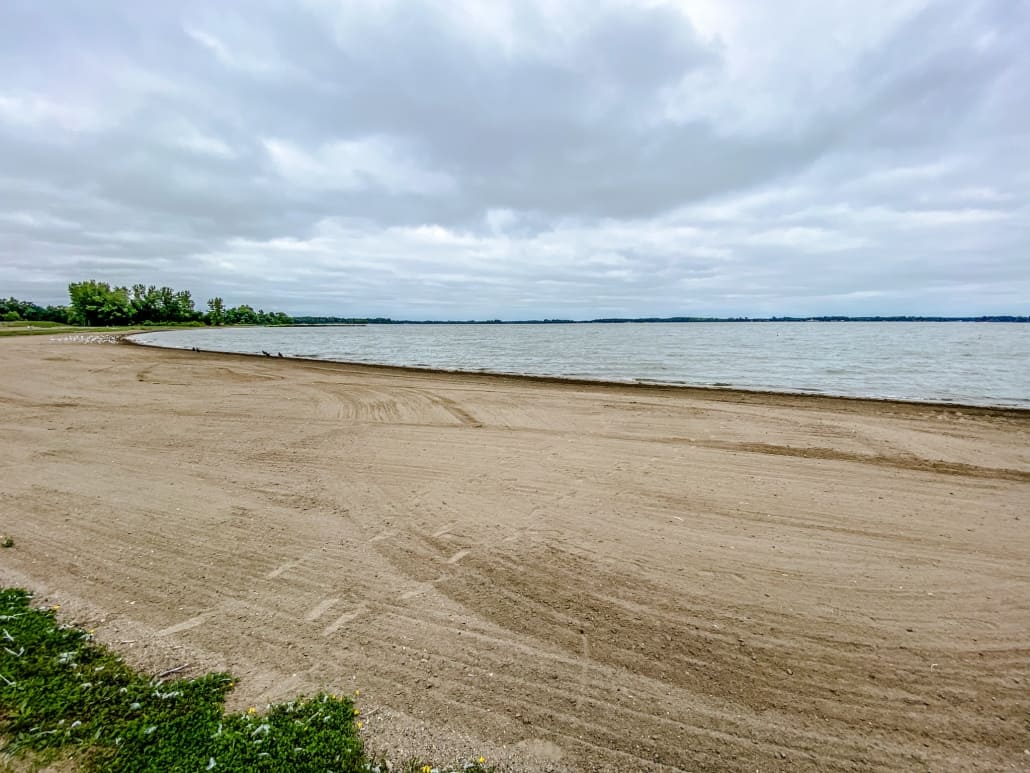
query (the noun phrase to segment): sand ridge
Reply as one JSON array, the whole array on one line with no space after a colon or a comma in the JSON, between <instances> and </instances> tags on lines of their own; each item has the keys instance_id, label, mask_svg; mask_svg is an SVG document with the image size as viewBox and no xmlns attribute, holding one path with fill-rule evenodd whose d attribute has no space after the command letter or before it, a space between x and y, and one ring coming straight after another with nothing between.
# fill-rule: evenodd
<instances>
[{"instance_id":1,"label":"sand ridge","mask_svg":"<svg viewBox=\"0 0 1030 773\"><path fill-rule=\"evenodd\" d=\"M292 698L299 692L362 690L369 742L398 757L484 754L517 770L1027 770L1030 660L1030 412L699 390L629 387L412 371L126 346L97 346L36 337L0 339L0 531L14 534L17 547L0 553L0 580L40 590L136 662L157 671L189 661L193 668L229 668L239 676L235 705Z\"/></svg>"}]
</instances>

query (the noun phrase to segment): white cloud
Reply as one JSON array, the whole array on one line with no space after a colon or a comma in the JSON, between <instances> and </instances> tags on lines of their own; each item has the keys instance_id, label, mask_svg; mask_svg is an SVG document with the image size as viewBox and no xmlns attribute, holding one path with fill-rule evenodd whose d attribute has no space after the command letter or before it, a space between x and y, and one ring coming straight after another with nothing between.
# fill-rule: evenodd
<instances>
[{"instance_id":1,"label":"white cloud","mask_svg":"<svg viewBox=\"0 0 1030 773\"><path fill-rule=\"evenodd\" d=\"M368 137L363 139L333 141L320 146L309 152L290 142L277 139L264 139L263 144L273 167L279 175L298 187L333 190L356 191L372 188L381 188L393 193L435 194L448 192L455 185L447 175L422 168L414 156L404 151L395 143L380 137Z\"/></svg>"},{"instance_id":2,"label":"white cloud","mask_svg":"<svg viewBox=\"0 0 1030 773\"><path fill-rule=\"evenodd\" d=\"M0 122L35 130L57 129L64 132L94 131L104 126L105 122L99 111L90 106L78 105L70 102L53 100L43 95L31 93L15 94L0 94Z\"/></svg>"},{"instance_id":3,"label":"white cloud","mask_svg":"<svg viewBox=\"0 0 1030 773\"><path fill-rule=\"evenodd\" d=\"M235 67L240 66L240 62L220 39L211 33L186 25L183 31L196 42L211 52L219 62L226 66Z\"/></svg>"},{"instance_id":4,"label":"white cloud","mask_svg":"<svg viewBox=\"0 0 1030 773\"><path fill-rule=\"evenodd\" d=\"M1030 7L1004 0L881 0L860 7L844 0L749 3L742 0L486 0L457 4L433 0L255 0L244 7L114 2L107 12L60 13L47 3L27 3L0 28L0 158L0 272L6 292L46 302L62 301L67 283L87 273L108 281L168 284L293 312L488 317L792 313L1019 313L1030 294L1026 247L1030 240L1030 172L1030 103L1022 97L1030 77Z\"/></svg>"},{"instance_id":5,"label":"white cloud","mask_svg":"<svg viewBox=\"0 0 1030 773\"><path fill-rule=\"evenodd\" d=\"M181 137L177 144L184 148L201 154L226 158L230 158L236 155L232 148L226 143L218 138L198 132L190 132Z\"/></svg>"},{"instance_id":6,"label":"white cloud","mask_svg":"<svg viewBox=\"0 0 1030 773\"><path fill-rule=\"evenodd\" d=\"M812 114L844 108L859 96L854 92L862 86L851 82L856 65L896 29L926 5L926 0L875 0L863 4L860 9L845 0L796 0L790 3L729 3L716 0L674 0L699 28L704 36L719 43L724 56L721 70L693 74L665 93L666 111L678 121L713 118L725 132L760 133L773 128L798 130Z\"/></svg>"},{"instance_id":7,"label":"white cloud","mask_svg":"<svg viewBox=\"0 0 1030 773\"><path fill-rule=\"evenodd\" d=\"M73 229L79 227L79 223L52 215L45 212L35 212L16 211L0 213L0 220L10 223L35 229Z\"/></svg>"},{"instance_id":8,"label":"white cloud","mask_svg":"<svg viewBox=\"0 0 1030 773\"><path fill-rule=\"evenodd\" d=\"M303 77L303 72L298 68L284 59L273 43L269 42L267 33L243 26L241 35L239 25L236 31L229 30L227 34L218 33L210 29L204 29L188 23L182 26L182 31L195 43L207 51L218 63L227 68L254 76L278 78L283 77ZM230 17L222 17L223 24Z\"/></svg>"}]
</instances>

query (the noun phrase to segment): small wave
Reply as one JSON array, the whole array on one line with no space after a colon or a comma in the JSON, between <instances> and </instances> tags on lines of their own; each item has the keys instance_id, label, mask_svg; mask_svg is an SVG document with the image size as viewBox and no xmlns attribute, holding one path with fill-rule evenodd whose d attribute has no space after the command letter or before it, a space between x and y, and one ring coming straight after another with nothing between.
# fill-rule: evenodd
<instances>
[{"instance_id":1,"label":"small wave","mask_svg":"<svg viewBox=\"0 0 1030 773\"><path fill-rule=\"evenodd\" d=\"M938 402L1030 408L1030 383L1025 366L1025 336L1030 326L978 328L975 346L964 327L948 324L858 323L838 326L719 325L561 326L369 326L358 342L351 337L349 328L226 328L150 333L134 337L137 342L180 349L252 353L305 350L292 356L321 361L338 361L450 371L466 371L627 383L689 386ZM904 333L905 349L897 347L897 335L884 336L887 324L891 333ZM768 335L789 330L789 342Z\"/></svg>"}]
</instances>

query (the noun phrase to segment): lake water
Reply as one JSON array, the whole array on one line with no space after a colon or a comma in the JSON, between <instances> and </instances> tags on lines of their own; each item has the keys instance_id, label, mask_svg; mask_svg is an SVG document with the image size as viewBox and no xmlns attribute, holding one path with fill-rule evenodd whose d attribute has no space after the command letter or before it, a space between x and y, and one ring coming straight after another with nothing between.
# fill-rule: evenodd
<instances>
[{"instance_id":1,"label":"lake water","mask_svg":"<svg viewBox=\"0 0 1030 773\"><path fill-rule=\"evenodd\" d=\"M315 359L464 371L557 376L595 380L705 386L730 386L744 389L948 402L1030 408L1030 324L980 323L811 323L660 323L491 325L387 325L263 328L210 328L143 334L135 339L158 346L249 353L268 352Z\"/></svg>"}]
</instances>

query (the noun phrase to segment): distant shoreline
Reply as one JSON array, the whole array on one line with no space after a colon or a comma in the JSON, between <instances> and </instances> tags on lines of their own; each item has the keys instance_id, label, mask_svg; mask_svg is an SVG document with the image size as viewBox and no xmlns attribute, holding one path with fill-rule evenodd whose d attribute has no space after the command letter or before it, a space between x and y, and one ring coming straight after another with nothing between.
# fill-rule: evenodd
<instances>
[{"instance_id":1,"label":"distant shoreline","mask_svg":"<svg viewBox=\"0 0 1030 773\"><path fill-rule=\"evenodd\" d=\"M433 325L475 325L490 324L511 325L556 324L689 323L792 323L815 322L922 322L929 323L952 322L1010 323L1023 324L1030 323L1030 316L995 315L989 316L942 317L930 316L860 316L856 317L836 316L786 317L676 317L600 318L585 320L562 319L492 320L395 320L391 318L348 318L321 316L294 316L294 326L308 327L315 326L354 326L378 324Z\"/></svg>"}]
</instances>

